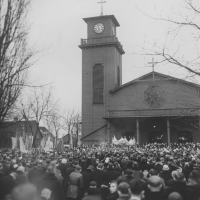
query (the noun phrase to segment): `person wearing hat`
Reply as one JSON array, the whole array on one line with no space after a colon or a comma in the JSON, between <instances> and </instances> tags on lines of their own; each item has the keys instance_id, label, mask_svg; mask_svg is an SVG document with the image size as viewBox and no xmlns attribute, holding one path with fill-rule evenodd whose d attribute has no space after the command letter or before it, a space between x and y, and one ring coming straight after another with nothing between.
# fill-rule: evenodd
<instances>
[{"instance_id":1,"label":"person wearing hat","mask_svg":"<svg viewBox=\"0 0 200 200\"><path fill-rule=\"evenodd\" d=\"M79 199L81 196L82 198L84 186L83 183L83 175L81 174L81 170L82 168L78 165L77 165L74 172L71 173L69 177L69 186L67 190L67 195L65 196L69 199Z\"/></svg>"},{"instance_id":2,"label":"person wearing hat","mask_svg":"<svg viewBox=\"0 0 200 200\"><path fill-rule=\"evenodd\" d=\"M91 181L91 175L94 170L94 166L93 165L89 165L89 166L86 170L82 170L81 173L83 175L84 189L85 190L89 189L89 185Z\"/></svg>"},{"instance_id":3,"label":"person wearing hat","mask_svg":"<svg viewBox=\"0 0 200 200\"><path fill-rule=\"evenodd\" d=\"M95 181L97 184L97 186L98 190L100 188L102 183L106 181L105 172L103 171L104 167L104 164L103 163L99 163L96 169L92 172L91 173L91 181Z\"/></svg>"},{"instance_id":4,"label":"person wearing hat","mask_svg":"<svg viewBox=\"0 0 200 200\"><path fill-rule=\"evenodd\" d=\"M165 182L166 185L167 181L171 179L172 177L170 171L170 169L168 165L163 165L162 171L161 171L159 175Z\"/></svg>"},{"instance_id":5,"label":"person wearing hat","mask_svg":"<svg viewBox=\"0 0 200 200\"><path fill-rule=\"evenodd\" d=\"M100 196L100 191L101 190L97 189L97 183L95 181L91 181L89 185L89 189L87 191L86 189L85 196L89 196L87 195L92 196L96 196L96 195Z\"/></svg>"}]
</instances>

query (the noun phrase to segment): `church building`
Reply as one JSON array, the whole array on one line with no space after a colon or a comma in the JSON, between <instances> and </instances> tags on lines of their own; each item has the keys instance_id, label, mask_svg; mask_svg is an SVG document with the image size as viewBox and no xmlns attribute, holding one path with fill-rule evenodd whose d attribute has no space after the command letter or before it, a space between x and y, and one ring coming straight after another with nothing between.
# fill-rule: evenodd
<instances>
[{"instance_id":1,"label":"church building","mask_svg":"<svg viewBox=\"0 0 200 200\"><path fill-rule=\"evenodd\" d=\"M200 96L200 87L199 85L156 72L152 72L144 75L127 83L122 84L122 56L125 52L122 45L117 37L117 29L120 25L114 15L101 16L86 18L82 19L87 23L87 39L81 39L81 43L79 47L82 51L82 142L86 144L92 143L111 142L113 135L117 138L126 137L128 140L134 137L139 145L152 142L162 142L170 144L176 142L200 142L199 119L200 112L199 108Z\"/></svg>"}]
</instances>

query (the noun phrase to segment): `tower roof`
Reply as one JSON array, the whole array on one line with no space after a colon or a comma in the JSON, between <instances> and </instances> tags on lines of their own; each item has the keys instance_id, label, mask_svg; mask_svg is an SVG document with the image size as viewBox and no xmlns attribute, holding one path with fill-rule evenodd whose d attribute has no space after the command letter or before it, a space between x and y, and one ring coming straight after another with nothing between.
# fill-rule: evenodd
<instances>
[{"instance_id":1,"label":"tower roof","mask_svg":"<svg viewBox=\"0 0 200 200\"><path fill-rule=\"evenodd\" d=\"M120 25L118 21L117 20L114 15L106 15L102 16L92 17L87 18L83 18L83 19L86 23L90 20L96 19L100 19L111 18L111 19L115 25L117 27L121 26Z\"/></svg>"}]
</instances>

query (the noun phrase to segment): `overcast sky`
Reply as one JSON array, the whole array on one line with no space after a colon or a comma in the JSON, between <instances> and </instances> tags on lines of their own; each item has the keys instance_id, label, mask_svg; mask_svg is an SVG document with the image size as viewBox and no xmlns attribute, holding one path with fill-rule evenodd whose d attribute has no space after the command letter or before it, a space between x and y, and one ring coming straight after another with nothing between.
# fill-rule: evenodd
<instances>
[{"instance_id":1,"label":"overcast sky","mask_svg":"<svg viewBox=\"0 0 200 200\"><path fill-rule=\"evenodd\" d=\"M31 26L30 32L28 40L30 47L34 47L36 51L42 51L36 56L37 62L32 68L30 72L30 82L33 84L40 84L53 83L55 99L59 99L61 107L73 107L81 109L81 63L82 59L81 55L81 51L78 47L81 38L86 38L87 25L82 18L99 16L101 11L100 6L97 2L101 0L32 0L28 19L27 17L28 22ZM104 15L115 15L120 25L117 29L117 37L123 46L125 53L122 58L122 62L123 70L122 75L124 83L150 72L152 70L147 63L151 61L152 56L143 56L135 55L134 52L140 52L141 48L145 46L149 43L153 44L156 40L161 44L165 42L167 30L171 27L170 23L152 19L141 12L147 13L152 16L156 16L156 11L165 15L174 12L180 13L183 9L180 3L184 0L106 0L103 9ZM155 71L173 76L182 77L182 73L169 65L156 65ZM180 37L186 37L184 34ZM153 57L156 60L160 58Z\"/></svg>"}]
</instances>

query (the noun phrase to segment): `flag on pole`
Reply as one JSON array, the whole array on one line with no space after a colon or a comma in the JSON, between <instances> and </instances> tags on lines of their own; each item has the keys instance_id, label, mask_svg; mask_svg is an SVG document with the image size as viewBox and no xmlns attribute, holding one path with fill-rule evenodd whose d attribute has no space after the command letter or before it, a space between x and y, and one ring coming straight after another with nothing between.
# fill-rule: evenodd
<instances>
[{"instance_id":1,"label":"flag on pole","mask_svg":"<svg viewBox=\"0 0 200 200\"><path fill-rule=\"evenodd\" d=\"M62 152L64 151L64 145L63 138L61 138L59 142L57 147L57 151Z\"/></svg>"},{"instance_id":2,"label":"flag on pole","mask_svg":"<svg viewBox=\"0 0 200 200\"><path fill-rule=\"evenodd\" d=\"M12 139L12 149L18 148L17 147L17 138L15 137L11 137Z\"/></svg>"},{"instance_id":3,"label":"flag on pole","mask_svg":"<svg viewBox=\"0 0 200 200\"><path fill-rule=\"evenodd\" d=\"M73 148L73 140L72 133L70 133L70 148Z\"/></svg>"},{"instance_id":4,"label":"flag on pole","mask_svg":"<svg viewBox=\"0 0 200 200\"><path fill-rule=\"evenodd\" d=\"M24 153L28 152L27 151L24 144L23 139L23 137L21 137L19 138L20 144L20 151Z\"/></svg>"},{"instance_id":5,"label":"flag on pole","mask_svg":"<svg viewBox=\"0 0 200 200\"><path fill-rule=\"evenodd\" d=\"M18 128L17 126L16 132L15 136L16 134L16 148L19 149L20 149L20 136L21 138L20 133Z\"/></svg>"},{"instance_id":6,"label":"flag on pole","mask_svg":"<svg viewBox=\"0 0 200 200\"><path fill-rule=\"evenodd\" d=\"M46 151L50 151L50 136L49 136L46 142L44 149Z\"/></svg>"}]
</instances>

